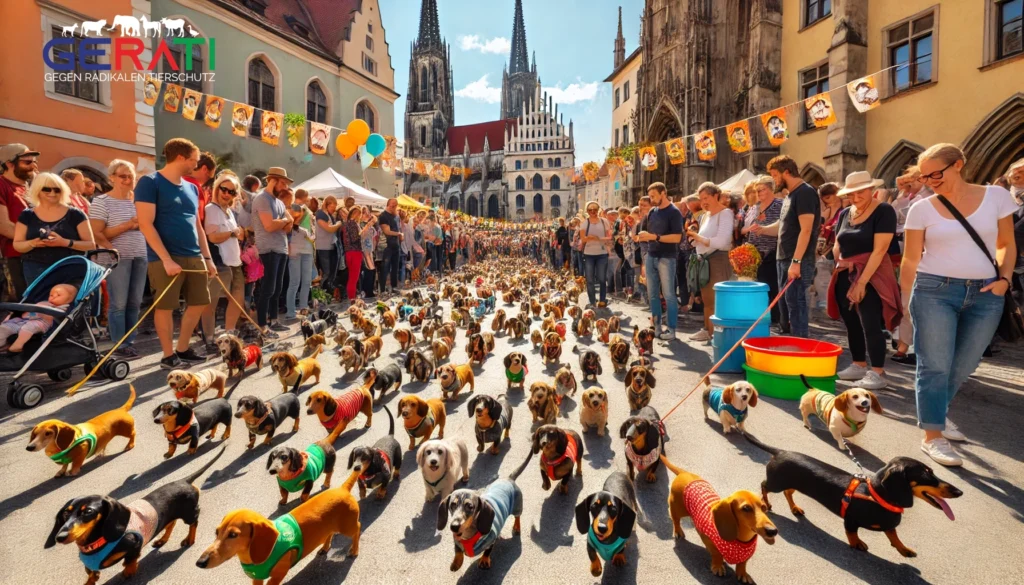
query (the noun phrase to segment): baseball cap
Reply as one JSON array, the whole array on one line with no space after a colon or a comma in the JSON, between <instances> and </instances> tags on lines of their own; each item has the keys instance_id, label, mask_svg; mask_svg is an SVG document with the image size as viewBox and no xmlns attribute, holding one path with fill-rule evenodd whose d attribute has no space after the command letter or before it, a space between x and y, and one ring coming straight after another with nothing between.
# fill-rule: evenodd
<instances>
[{"instance_id":1,"label":"baseball cap","mask_svg":"<svg viewBox=\"0 0 1024 585\"><path fill-rule=\"evenodd\" d=\"M34 156L40 155L39 151L32 151L25 144L13 143L0 147L0 163L12 162L21 157L29 155Z\"/></svg>"}]
</instances>

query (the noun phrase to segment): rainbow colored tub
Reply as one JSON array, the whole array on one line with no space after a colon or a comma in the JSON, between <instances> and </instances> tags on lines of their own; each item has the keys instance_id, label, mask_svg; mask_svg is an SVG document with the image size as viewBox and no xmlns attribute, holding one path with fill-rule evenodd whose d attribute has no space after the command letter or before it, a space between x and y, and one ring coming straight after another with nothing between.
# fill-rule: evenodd
<instances>
[{"instance_id":1,"label":"rainbow colored tub","mask_svg":"<svg viewBox=\"0 0 1024 585\"><path fill-rule=\"evenodd\" d=\"M828 378L836 375L838 357L843 351L842 347L828 342L788 336L749 338L742 343L746 353L746 365L761 372L782 376L798 376L802 374L810 378Z\"/></svg>"}]
</instances>

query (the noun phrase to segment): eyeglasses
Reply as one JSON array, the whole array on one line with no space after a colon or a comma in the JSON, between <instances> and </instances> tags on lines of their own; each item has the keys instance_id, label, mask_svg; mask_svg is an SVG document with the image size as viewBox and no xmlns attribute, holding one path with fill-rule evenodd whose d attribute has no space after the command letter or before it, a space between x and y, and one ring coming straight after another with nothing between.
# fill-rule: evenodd
<instances>
[{"instance_id":1,"label":"eyeglasses","mask_svg":"<svg viewBox=\"0 0 1024 585\"><path fill-rule=\"evenodd\" d=\"M595 213L599 212L599 209L597 208L589 208L587 209L588 213Z\"/></svg>"},{"instance_id":2,"label":"eyeglasses","mask_svg":"<svg viewBox=\"0 0 1024 585\"><path fill-rule=\"evenodd\" d=\"M229 189L229 188L222 185L218 187L221 192L234 196L237 195L237 190L233 189Z\"/></svg>"},{"instance_id":3,"label":"eyeglasses","mask_svg":"<svg viewBox=\"0 0 1024 585\"><path fill-rule=\"evenodd\" d=\"M116 174L115 177L122 180L130 180L134 178L131 174Z\"/></svg>"},{"instance_id":4,"label":"eyeglasses","mask_svg":"<svg viewBox=\"0 0 1024 585\"><path fill-rule=\"evenodd\" d=\"M944 172L954 165L957 162L955 161L942 169L928 174L921 174L920 177L921 181L930 180L936 181L943 178Z\"/></svg>"},{"instance_id":5,"label":"eyeglasses","mask_svg":"<svg viewBox=\"0 0 1024 585\"><path fill-rule=\"evenodd\" d=\"M47 186L45 187L41 187L40 191L46 193L61 193L61 189L58 187L51 187Z\"/></svg>"}]
</instances>

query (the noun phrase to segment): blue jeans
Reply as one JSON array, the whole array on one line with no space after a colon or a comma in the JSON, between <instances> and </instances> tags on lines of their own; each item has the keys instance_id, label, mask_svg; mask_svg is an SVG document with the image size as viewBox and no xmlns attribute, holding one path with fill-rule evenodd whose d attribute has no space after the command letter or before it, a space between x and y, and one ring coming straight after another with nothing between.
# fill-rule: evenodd
<instances>
[{"instance_id":1,"label":"blue jeans","mask_svg":"<svg viewBox=\"0 0 1024 585\"><path fill-rule=\"evenodd\" d=\"M295 319L297 306L296 293L299 298L298 304L303 308L308 307L311 281L313 258L313 254L299 254L289 257L289 282L286 293L286 317Z\"/></svg>"},{"instance_id":2,"label":"blue jeans","mask_svg":"<svg viewBox=\"0 0 1024 585\"><path fill-rule=\"evenodd\" d=\"M399 275L399 283L401 284L405 282L408 276L409 272L406 267L410 256L411 252L400 252Z\"/></svg>"},{"instance_id":3,"label":"blue jeans","mask_svg":"<svg viewBox=\"0 0 1024 585\"><path fill-rule=\"evenodd\" d=\"M609 256L608 263L607 277L608 283L608 289L613 293L617 292L621 287L621 277L620 270L622 262L622 259L615 254Z\"/></svg>"},{"instance_id":4,"label":"blue jeans","mask_svg":"<svg viewBox=\"0 0 1024 585\"><path fill-rule=\"evenodd\" d=\"M807 291L812 286L816 272L816 268L812 262L802 262L801 267L801 282L796 282L785 292L784 299L788 312L791 335L798 337L809 338L809 305L807 297ZM780 289L786 285L789 279L788 272L791 265L791 260L777 261L778 280Z\"/></svg>"},{"instance_id":5,"label":"blue jeans","mask_svg":"<svg viewBox=\"0 0 1024 585\"><path fill-rule=\"evenodd\" d=\"M424 253L418 253L414 251L411 252L412 256L412 269L415 270L423 261Z\"/></svg>"},{"instance_id":6,"label":"blue jeans","mask_svg":"<svg viewBox=\"0 0 1024 585\"><path fill-rule=\"evenodd\" d=\"M147 268L148 264L146 256L135 258L122 258L107 278L107 292L109 296L108 321L108 328L111 338L115 343L122 338L129 329L137 324L147 279ZM125 341L125 345L131 346L135 338L137 332L133 332L129 338Z\"/></svg>"},{"instance_id":7,"label":"blue jeans","mask_svg":"<svg viewBox=\"0 0 1024 585\"><path fill-rule=\"evenodd\" d=\"M329 294L333 294L335 283L337 276L339 261L339 256L336 247L328 250L317 250L317 254L322 272L321 282L320 287Z\"/></svg>"},{"instance_id":8,"label":"blue jeans","mask_svg":"<svg viewBox=\"0 0 1024 585\"><path fill-rule=\"evenodd\" d=\"M269 320L276 320L278 315L279 297L282 292L284 278L289 256L282 253L271 252L259 254L264 267L264 275L260 282L260 288L257 303L257 322L260 327L265 327Z\"/></svg>"},{"instance_id":9,"label":"blue jeans","mask_svg":"<svg viewBox=\"0 0 1024 585\"><path fill-rule=\"evenodd\" d=\"M944 430L948 407L960 387L976 369L1000 322L1004 303L1004 297L979 290L992 281L954 279L917 273L909 308L915 325L914 340L917 360L915 385L919 427L926 430Z\"/></svg>"},{"instance_id":10,"label":"blue jeans","mask_svg":"<svg viewBox=\"0 0 1024 585\"><path fill-rule=\"evenodd\" d=\"M378 268L378 274L380 282L380 288L382 292L388 290L387 285L389 275L390 277L390 289L397 290L399 286L399 270L401 251L399 246L386 247L383 253L383 260Z\"/></svg>"},{"instance_id":11,"label":"blue jeans","mask_svg":"<svg viewBox=\"0 0 1024 585\"><path fill-rule=\"evenodd\" d=\"M675 331L678 323L678 300L675 293L676 265L677 257L660 258L648 255L646 259L646 270L650 295L649 306L653 317L656 331L660 329L662 312L659 292L664 296L667 308L668 327L670 331Z\"/></svg>"},{"instance_id":12,"label":"blue jeans","mask_svg":"<svg viewBox=\"0 0 1024 585\"><path fill-rule=\"evenodd\" d=\"M607 287L606 274L607 270L608 258L607 254L589 255L584 254L584 272L588 297L590 304L597 304L595 287L600 284L600 302L606 302Z\"/></svg>"}]
</instances>

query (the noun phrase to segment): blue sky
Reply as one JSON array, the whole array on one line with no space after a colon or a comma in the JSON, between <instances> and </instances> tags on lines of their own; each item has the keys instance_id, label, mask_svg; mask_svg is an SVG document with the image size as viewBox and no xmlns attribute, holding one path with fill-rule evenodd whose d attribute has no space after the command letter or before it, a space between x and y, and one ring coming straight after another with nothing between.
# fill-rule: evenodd
<instances>
[{"instance_id":1,"label":"blue sky","mask_svg":"<svg viewBox=\"0 0 1024 585\"><path fill-rule=\"evenodd\" d=\"M537 54L537 67L543 86L554 97L567 124L570 118L574 121L577 165L590 160L601 161L610 142L611 110L611 90L604 80L612 70L618 6L623 6L623 29L627 55L637 47L643 0L522 0L528 50ZM502 70L508 59L513 22L514 0L437 0L441 33L450 45L456 95L455 108L456 124L461 125L496 120L499 114ZM395 123L397 136L402 139L411 41L418 35L420 0L378 0L395 73L395 91L403 95L395 102Z\"/></svg>"}]
</instances>

